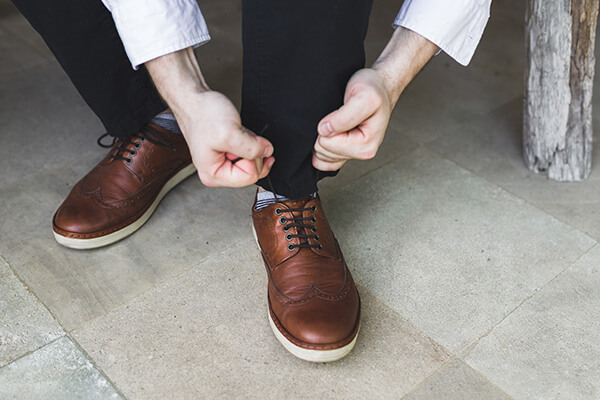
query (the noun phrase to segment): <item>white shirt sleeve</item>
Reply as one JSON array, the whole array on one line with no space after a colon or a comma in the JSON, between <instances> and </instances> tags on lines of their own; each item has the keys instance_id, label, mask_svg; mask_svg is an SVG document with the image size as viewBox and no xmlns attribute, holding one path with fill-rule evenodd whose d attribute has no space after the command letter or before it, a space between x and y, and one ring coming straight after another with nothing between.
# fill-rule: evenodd
<instances>
[{"instance_id":1,"label":"white shirt sleeve","mask_svg":"<svg viewBox=\"0 0 600 400\"><path fill-rule=\"evenodd\" d=\"M113 19L126 52L134 69L138 68L141 64L161 56L189 47L197 47L208 41L210 37L207 26L196 0L102 0L104 4L112 14Z\"/></svg>"},{"instance_id":2,"label":"white shirt sleeve","mask_svg":"<svg viewBox=\"0 0 600 400\"><path fill-rule=\"evenodd\" d=\"M462 65L467 65L471 60L489 18L491 0L405 0L401 9L394 22L394 27L402 26L419 34L435 44L442 50Z\"/></svg>"}]
</instances>

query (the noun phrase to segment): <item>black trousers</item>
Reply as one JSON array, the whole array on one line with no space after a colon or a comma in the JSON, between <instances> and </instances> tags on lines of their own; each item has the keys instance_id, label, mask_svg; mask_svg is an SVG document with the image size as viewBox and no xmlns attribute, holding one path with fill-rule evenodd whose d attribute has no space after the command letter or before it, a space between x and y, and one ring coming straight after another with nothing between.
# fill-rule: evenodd
<instances>
[{"instance_id":1,"label":"black trousers","mask_svg":"<svg viewBox=\"0 0 600 400\"><path fill-rule=\"evenodd\" d=\"M319 172L312 167L311 154L317 135L317 125L320 119L343 104L345 85L353 73L364 66L365 58L363 44L367 29L372 0L243 0L243 56L242 121L245 126L269 139L274 145L276 162L269 177L274 189L280 194L292 198L299 198L317 190L317 180L336 173ZM13 0L14 3L44 39L86 102L97 115L111 135L121 137L133 134L155 115L167 108L157 92L144 68L134 72L126 55L110 14L100 0ZM270 190L272 186L262 179L258 184Z\"/></svg>"}]
</instances>

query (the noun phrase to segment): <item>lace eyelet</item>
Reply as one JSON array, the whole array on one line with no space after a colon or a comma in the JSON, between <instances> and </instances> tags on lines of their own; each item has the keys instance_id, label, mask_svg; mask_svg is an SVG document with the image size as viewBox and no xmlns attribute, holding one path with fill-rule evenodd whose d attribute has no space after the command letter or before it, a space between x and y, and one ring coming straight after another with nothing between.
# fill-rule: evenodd
<instances>
[{"instance_id":1,"label":"lace eyelet","mask_svg":"<svg viewBox=\"0 0 600 400\"><path fill-rule=\"evenodd\" d=\"M147 141L147 138L145 137L141 137L140 139L140 143L141 141L142 143Z\"/></svg>"},{"instance_id":2,"label":"lace eyelet","mask_svg":"<svg viewBox=\"0 0 600 400\"><path fill-rule=\"evenodd\" d=\"M290 243L291 244L288 244L287 248L289 251L293 251L295 247L294 246L294 245Z\"/></svg>"},{"instance_id":3,"label":"lace eyelet","mask_svg":"<svg viewBox=\"0 0 600 400\"><path fill-rule=\"evenodd\" d=\"M292 234L288 234L285 236L286 240L291 241L293 239Z\"/></svg>"},{"instance_id":4,"label":"lace eyelet","mask_svg":"<svg viewBox=\"0 0 600 400\"><path fill-rule=\"evenodd\" d=\"M131 149L130 154L132 157L136 155L137 155L137 151L133 150L132 151Z\"/></svg>"},{"instance_id":5,"label":"lace eyelet","mask_svg":"<svg viewBox=\"0 0 600 400\"><path fill-rule=\"evenodd\" d=\"M315 239L316 241L320 240L320 239L319 235L315 235Z\"/></svg>"},{"instance_id":6,"label":"lace eyelet","mask_svg":"<svg viewBox=\"0 0 600 400\"><path fill-rule=\"evenodd\" d=\"M312 205L314 206L310 206L312 207L310 208L312 212L315 212L317 209L316 205Z\"/></svg>"},{"instance_id":7,"label":"lace eyelet","mask_svg":"<svg viewBox=\"0 0 600 400\"><path fill-rule=\"evenodd\" d=\"M287 220L287 218L283 217L281 217L279 221L282 225L286 224Z\"/></svg>"},{"instance_id":8,"label":"lace eyelet","mask_svg":"<svg viewBox=\"0 0 600 400\"><path fill-rule=\"evenodd\" d=\"M318 250L322 250L323 248L323 247L320 243L317 247Z\"/></svg>"},{"instance_id":9,"label":"lace eyelet","mask_svg":"<svg viewBox=\"0 0 600 400\"><path fill-rule=\"evenodd\" d=\"M277 215L281 215L282 213L282 209L280 208L276 208L275 210L275 214Z\"/></svg>"},{"instance_id":10,"label":"lace eyelet","mask_svg":"<svg viewBox=\"0 0 600 400\"><path fill-rule=\"evenodd\" d=\"M284 232L288 232L290 228L289 226L284 226L283 230Z\"/></svg>"},{"instance_id":11,"label":"lace eyelet","mask_svg":"<svg viewBox=\"0 0 600 400\"><path fill-rule=\"evenodd\" d=\"M312 232L317 232L317 227L313 226L311 229Z\"/></svg>"},{"instance_id":12,"label":"lace eyelet","mask_svg":"<svg viewBox=\"0 0 600 400\"><path fill-rule=\"evenodd\" d=\"M126 164L130 165L133 161L132 158L129 157L125 159Z\"/></svg>"},{"instance_id":13,"label":"lace eyelet","mask_svg":"<svg viewBox=\"0 0 600 400\"><path fill-rule=\"evenodd\" d=\"M137 142L134 144L134 146L136 149L140 149L141 147L141 143Z\"/></svg>"},{"instance_id":14,"label":"lace eyelet","mask_svg":"<svg viewBox=\"0 0 600 400\"><path fill-rule=\"evenodd\" d=\"M311 218L311 222L313 222L313 223L317 222L317 221L316 217L312 216Z\"/></svg>"}]
</instances>

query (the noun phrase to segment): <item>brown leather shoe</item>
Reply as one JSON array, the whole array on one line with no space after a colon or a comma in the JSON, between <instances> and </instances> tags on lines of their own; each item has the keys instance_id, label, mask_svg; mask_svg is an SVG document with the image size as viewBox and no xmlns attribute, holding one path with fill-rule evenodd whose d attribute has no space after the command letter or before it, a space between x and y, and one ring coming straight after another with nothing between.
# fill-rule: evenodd
<instances>
[{"instance_id":1,"label":"brown leather shoe","mask_svg":"<svg viewBox=\"0 0 600 400\"><path fill-rule=\"evenodd\" d=\"M288 351L302 359L314 362L325 362L337 360L347 355L356 343L360 319L360 299L354 283L333 233L326 219L318 197L308 196L300 200L288 200L278 202L258 211L253 208L254 230L268 274L268 308L271 327L275 335Z\"/></svg>"},{"instance_id":2,"label":"brown leather shoe","mask_svg":"<svg viewBox=\"0 0 600 400\"><path fill-rule=\"evenodd\" d=\"M58 243L71 248L88 249L104 246L115 242L131 234L147 221L163 197L176 185L195 172L183 135L172 133L154 124L148 124L140 132L115 142L107 156L83 178L75 185L68 196L55 213L53 220L54 235Z\"/></svg>"}]
</instances>

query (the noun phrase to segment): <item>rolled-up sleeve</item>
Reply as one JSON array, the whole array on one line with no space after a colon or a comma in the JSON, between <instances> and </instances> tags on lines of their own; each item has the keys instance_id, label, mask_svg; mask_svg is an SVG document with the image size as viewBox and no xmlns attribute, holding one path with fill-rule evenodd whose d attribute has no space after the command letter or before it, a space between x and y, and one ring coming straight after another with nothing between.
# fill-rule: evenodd
<instances>
[{"instance_id":1,"label":"rolled-up sleeve","mask_svg":"<svg viewBox=\"0 0 600 400\"><path fill-rule=\"evenodd\" d=\"M137 69L141 64L161 56L189 47L196 47L208 41L210 37L206 23L196 0L102 0L112 15L120 37L133 68Z\"/></svg>"},{"instance_id":2,"label":"rolled-up sleeve","mask_svg":"<svg viewBox=\"0 0 600 400\"><path fill-rule=\"evenodd\" d=\"M401 9L394 22L394 27L402 26L415 32L426 38L435 44L442 50L462 65L467 65L470 61L480 40L490 15L491 0L405 0Z\"/></svg>"}]
</instances>

